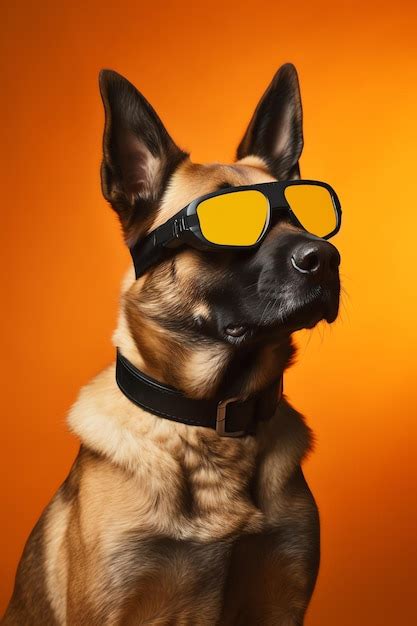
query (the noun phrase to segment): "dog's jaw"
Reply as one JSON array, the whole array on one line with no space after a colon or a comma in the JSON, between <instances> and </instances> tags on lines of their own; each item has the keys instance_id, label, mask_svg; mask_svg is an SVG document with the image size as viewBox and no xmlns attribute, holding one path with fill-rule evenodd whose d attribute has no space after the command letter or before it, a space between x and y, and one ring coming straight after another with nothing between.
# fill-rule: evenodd
<instances>
[{"instance_id":1,"label":"dog's jaw","mask_svg":"<svg viewBox=\"0 0 417 626\"><path fill-rule=\"evenodd\" d=\"M177 359L173 363L171 358L168 363L164 359L164 337L156 324L144 319L143 323L147 332L143 334L155 344L155 353L151 359L146 358L150 344L143 348L135 337L126 309L126 295L135 283L134 271L131 267L126 274L122 284L122 294L117 326L113 336L113 343L122 353L131 362L140 370L163 383L177 388L190 397L199 398L209 398L220 392L227 398L233 395L244 397L255 393L277 379L292 362L295 351L289 336L274 338L273 334L262 344L245 348L230 344L220 339L208 342L204 341L187 344L181 342L181 336L166 335L170 342L170 348ZM141 288L142 277L135 286L136 291ZM177 352L173 347L177 341ZM154 337L148 337L153 331Z\"/></svg>"}]
</instances>

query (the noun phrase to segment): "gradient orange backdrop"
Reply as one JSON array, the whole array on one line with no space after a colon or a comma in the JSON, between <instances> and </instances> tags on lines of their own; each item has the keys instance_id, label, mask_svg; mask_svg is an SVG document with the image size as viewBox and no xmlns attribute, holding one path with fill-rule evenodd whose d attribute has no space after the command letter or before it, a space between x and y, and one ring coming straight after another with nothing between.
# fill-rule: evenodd
<instances>
[{"instance_id":1,"label":"gradient orange backdrop","mask_svg":"<svg viewBox=\"0 0 417 626\"><path fill-rule=\"evenodd\" d=\"M2 347L1 546L1 611L9 597L17 563L25 541L39 514L67 473L79 443L66 431L65 414L81 386L114 357L109 337L115 325L120 280L129 262L115 217L101 197L98 176L103 116L97 85L98 69L108 66L128 76L155 106L173 136L197 161L230 160L260 96L280 63L294 61L299 71L305 115L305 149L301 161L302 175L328 181L338 190L344 209L344 228L334 241L342 252L342 279L346 291L340 318L334 325L299 334L299 361L286 377L286 392L317 433L317 447L305 470L320 507L322 523L322 563L317 587L306 622L308 626L393 626L416 623L416 469L417 400L416 383L417 315L416 286L417 246L416 125L417 103L417 10L414 2L203 2L153 2L85 2L82 9L69 2L16 2L2 10L1 27L1 193Z\"/></svg>"}]
</instances>

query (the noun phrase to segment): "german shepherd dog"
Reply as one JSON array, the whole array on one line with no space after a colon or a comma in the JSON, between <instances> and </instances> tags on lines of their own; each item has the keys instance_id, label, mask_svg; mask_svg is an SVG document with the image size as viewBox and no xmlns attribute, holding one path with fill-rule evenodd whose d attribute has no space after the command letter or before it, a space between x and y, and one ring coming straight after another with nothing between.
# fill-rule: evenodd
<instances>
[{"instance_id":1,"label":"german shepherd dog","mask_svg":"<svg viewBox=\"0 0 417 626\"><path fill-rule=\"evenodd\" d=\"M313 590L319 566L319 519L316 505L300 467L311 447L312 435L302 416L282 397L271 419L259 421L256 432L238 437L223 437L214 429L165 419L136 405L117 387L114 362L82 389L68 416L69 428L81 439L80 451L68 475L32 531L19 564L13 596L3 620L3 625L222 625L301 625ZM119 319L113 342L121 355L147 376L197 401L218 397L247 398L274 382L293 360L292 332L337 318L339 299L339 254L334 246L281 218L274 223L259 248L251 251L221 250L214 253L183 245L136 279L132 267L123 283ZM303 147L302 113L297 72L291 63L281 66L259 103L241 141L234 164L196 164L175 144L152 107L130 82L110 69L100 72L100 88L105 110L104 153L101 172L103 194L118 215L129 248L197 197L224 188L300 178L299 159ZM290 261L296 247L301 258L309 254L314 243L315 271L299 271Z\"/></svg>"}]
</instances>

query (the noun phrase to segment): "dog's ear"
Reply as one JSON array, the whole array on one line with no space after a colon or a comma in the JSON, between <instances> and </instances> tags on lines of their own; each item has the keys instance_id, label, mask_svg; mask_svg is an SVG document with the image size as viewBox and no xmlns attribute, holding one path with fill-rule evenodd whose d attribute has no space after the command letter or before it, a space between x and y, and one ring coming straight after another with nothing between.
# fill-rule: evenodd
<instances>
[{"instance_id":1,"label":"dog's ear","mask_svg":"<svg viewBox=\"0 0 417 626\"><path fill-rule=\"evenodd\" d=\"M109 70L101 70L99 77L99 85L105 111L105 124L103 142L103 157L101 169L102 193L119 215L127 240L132 238L133 225L142 219L146 219L162 195L170 176L179 164L187 155L176 146L153 108L136 88L127 80L116 72Z\"/></svg>"},{"instance_id":2,"label":"dog's ear","mask_svg":"<svg viewBox=\"0 0 417 626\"><path fill-rule=\"evenodd\" d=\"M252 154L262 157L267 163L272 174L279 179L300 178L298 160L301 154L303 146L302 117L302 109L297 72L294 66L289 63L280 67L260 101L255 111L244 136L237 150L237 158L241 159Z\"/></svg>"}]
</instances>

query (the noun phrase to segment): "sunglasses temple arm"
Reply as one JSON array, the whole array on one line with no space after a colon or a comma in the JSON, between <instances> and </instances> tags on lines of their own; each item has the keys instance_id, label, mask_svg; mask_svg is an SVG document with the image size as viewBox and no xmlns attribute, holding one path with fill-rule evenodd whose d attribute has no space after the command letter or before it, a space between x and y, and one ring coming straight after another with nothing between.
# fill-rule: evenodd
<instances>
[{"instance_id":1,"label":"sunglasses temple arm","mask_svg":"<svg viewBox=\"0 0 417 626\"><path fill-rule=\"evenodd\" d=\"M141 239L129 249L134 263L136 278L143 274L149 267L159 260L163 252L163 247L175 247L181 244L179 238L184 229L178 224L179 220L169 221L154 230L145 239Z\"/></svg>"},{"instance_id":2,"label":"sunglasses temple arm","mask_svg":"<svg viewBox=\"0 0 417 626\"><path fill-rule=\"evenodd\" d=\"M130 252L134 266L136 279L144 273L158 258L158 248L155 248L152 239L146 240L141 240L132 247L130 248Z\"/></svg>"}]
</instances>

